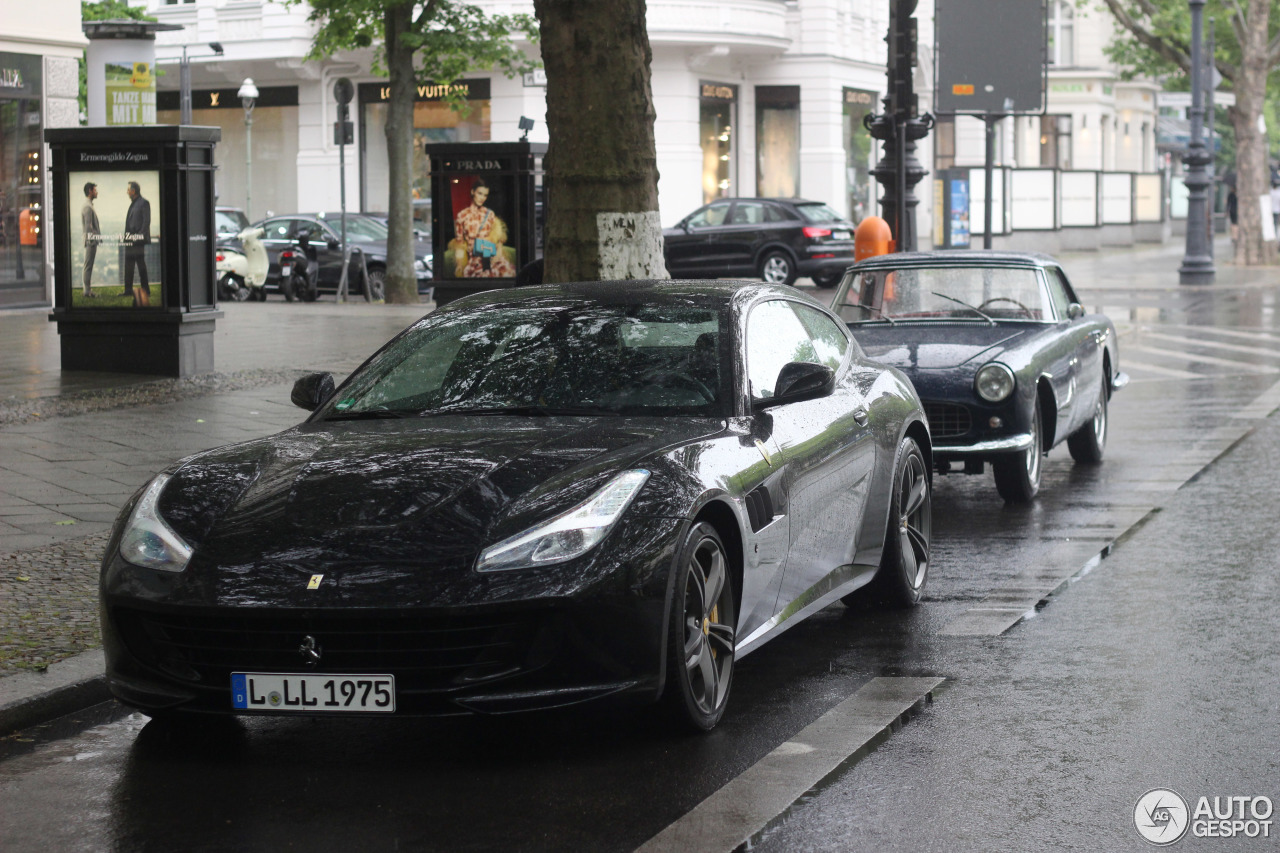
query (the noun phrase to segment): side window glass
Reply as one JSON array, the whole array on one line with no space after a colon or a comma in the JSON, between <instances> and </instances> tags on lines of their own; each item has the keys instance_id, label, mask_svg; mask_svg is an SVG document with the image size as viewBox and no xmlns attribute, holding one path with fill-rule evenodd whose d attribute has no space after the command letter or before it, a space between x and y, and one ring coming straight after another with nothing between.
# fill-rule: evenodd
<instances>
[{"instance_id":1,"label":"side window glass","mask_svg":"<svg viewBox=\"0 0 1280 853\"><path fill-rule=\"evenodd\" d=\"M764 221L767 223L776 223L792 221L792 218L787 215L786 211L774 205L764 205Z\"/></svg>"},{"instance_id":2,"label":"side window glass","mask_svg":"<svg viewBox=\"0 0 1280 853\"><path fill-rule=\"evenodd\" d=\"M1065 280L1058 269L1049 269L1047 277L1047 282L1050 299L1054 307L1056 316L1060 321L1067 318L1067 307L1070 300L1064 287Z\"/></svg>"},{"instance_id":3,"label":"side window glass","mask_svg":"<svg viewBox=\"0 0 1280 853\"><path fill-rule=\"evenodd\" d=\"M840 368L850 344L849 340L841 328L825 314L807 306L792 303L791 307L797 313L810 337L818 362L836 370Z\"/></svg>"},{"instance_id":4,"label":"side window glass","mask_svg":"<svg viewBox=\"0 0 1280 853\"><path fill-rule=\"evenodd\" d=\"M713 204L696 213L689 219L688 223L691 228L700 228L723 225L729 210L730 203L724 202Z\"/></svg>"},{"instance_id":5,"label":"side window glass","mask_svg":"<svg viewBox=\"0 0 1280 853\"><path fill-rule=\"evenodd\" d=\"M754 202L737 202L730 217L729 224L736 225L754 225L761 224L764 219L764 205Z\"/></svg>"},{"instance_id":6,"label":"side window glass","mask_svg":"<svg viewBox=\"0 0 1280 853\"><path fill-rule=\"evenodd\" d=\"M761 304L751 311L747 328L747 370L753 399L767 399L773 396L778 376L783 366L791 362L823 363L818 356L808 333L786 300L775 300Z\"/></svg>"},{"instance_id":7,"label":"side window glass","mask_svg":"<svg viewBox=\"0 0 1280 853\"><path fill-rule=\"evenodd\" d=\"M275 220L268 223L264 230L264 235L263 239L274 240L285 240L289 239L292 224L292 220Z\"/></svg>"},{"instance_id":8,"label":"side window glass","mask_svg":"<svg viewBox=\"0 0 1280 853\"><path fill-rule=\"evenodd\" d=\"M299 220L296 232L296 237L300 237L305 234L311 242L323 243L327 236L325 230L320 224L304 220Z\"/></svg>"}]
</instances>

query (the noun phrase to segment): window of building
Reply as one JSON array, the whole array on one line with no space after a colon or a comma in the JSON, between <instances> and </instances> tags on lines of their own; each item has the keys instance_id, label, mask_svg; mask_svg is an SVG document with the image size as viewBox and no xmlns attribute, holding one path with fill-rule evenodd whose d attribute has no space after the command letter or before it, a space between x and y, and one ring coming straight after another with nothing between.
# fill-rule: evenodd
<instances>
[{"instance_id":1,"label":"window of building","mask_svg":"<svg viewBox=\"0 0 1280 853\"><path fill-rule=\"evenodd\" d=\"M1049 9L1049 65L1061 67L1070 67L1075 65L1074 48L1075 44L1074 33L1074 0L1052 0Z\"/></svg>"},{"instance_id":2,"label":"window of building","mask_svg":"<svg viewBox=\"0 0 1280 853\"><path fill-rule=\"evenodd\" d=\"M431 198L429 166L424 147L426 143L449 142L489 141L491 129L491 81L485 78L459 80L454 86L464 87L470 111L465 115L452 109L443 99L445 86L429 83L419 85L415 96L412 189L416 219L418 203ZM386 211L389 195L389 166L385 133L389 88L386 84L364 83L359 85L357 95L360 109L361 209L368 211Z\"/></svg>"},{"instance_id":3,"label":"window of building","mask_svg":"<svg viewBox=\"0 0 1280 853\"><path fill-rule=\"evenodd\" d=\"M45 263L44 252L46 241L43 170L41 161L43 120L41 112L42 60L40 56L0 53L0 78L6 82L0 90L0 305L34 303L45 299Z\"/></svg>"},{"instance_id":4,"label":"window of building","mask_svg":"<svg viewBox=\"0 0 1280 853\"><path fill-rule=\"evenodd\" d=\"M703 158L702 183L704 204L714 199L733 195L736 178L736 145L735 134L737 90L735 86L703 82L700 88L700 141Z\"/></svg>"},{"instance_id":5,"label":"window of building","mask_svg":"<svg viewBox=\"0 0 1280 853\"><path fill-rule=\"evenodd\" d=\"M800 86L759 86L755 88L756 110L757 186L757 195L764 197L796 197L799 193L800 161Z\"/></svg>"},{"instance_id":6,"label":"window of building","mask_svg":"<svg viewBox=\"0 0 1280 853\"><path fill-rule=\"evenodd\" d=\"M940 170L953 168L955 164L955 116L939 116L934 130L935 158L936 168Z\"/></svg>"},{"instance_id":7,"label":"window of building","mask_svg":"<svg viewBox=\"0 0 1280 853\"><path fill-rule=\"evenodd\" d=\"M874 148L874 141L863 124L863 118L874 110L875 92L844 88L843 93L843 134L846 157L846 193L848 201L848 215L855 225L873 209L874 201L873 187L870 175Z\"/></svg>"},{"instance_id":8,"label":"window of building","mask_svg":"<svg viewBox=\"0 0 1280 853\"><path fill-rule=\"evenodd\" d=\"M1040 118L1040 165L1044 167L1054 167L1065 170L1072 169L1072 117L1068 115L1045 115Z\"/></svg>"}]
</instances>

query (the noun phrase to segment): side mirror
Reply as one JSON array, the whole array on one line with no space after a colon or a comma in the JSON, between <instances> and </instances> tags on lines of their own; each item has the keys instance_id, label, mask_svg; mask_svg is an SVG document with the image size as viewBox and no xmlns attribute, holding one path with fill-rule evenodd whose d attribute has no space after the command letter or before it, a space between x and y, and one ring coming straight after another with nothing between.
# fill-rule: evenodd
<instances>
[{"instance_id":1,"label":"side mirror","mask_svg":"<svg viewBox=\"0 0 1280 853\"><path fill-rule=\"evenodd\" d=\"M309 411L315 411L333 395L336 389L334 378L330 373L313 373L302 377L296 381L291 393L291 401L294 405Z\"/></svg>"},{"instance_id":2,"label":"side mirror","mask_svg":"<svg viewBox=\"0 0 1280 853\"><path fill-rule=\"evenodd\" d=\"M774 396L757 402L757 407L766 407L827 396L834 390L835 380L835 371L827 366L806 362L792 362L787 364L780 370L775 386Z\"/></svg>"},{"instance_id":3,"label":"side mirror","mask_svg":"<svg viewBox=\"0 0 1280 853\"><path fill-rule=\"evenodd\" d=\"M1067 315L1068 319L1073 320L1079 319L1085 315L1085 309L1083 305L1074 302L1069 304L1067 311Z\"/></svg>"}]
</instances>

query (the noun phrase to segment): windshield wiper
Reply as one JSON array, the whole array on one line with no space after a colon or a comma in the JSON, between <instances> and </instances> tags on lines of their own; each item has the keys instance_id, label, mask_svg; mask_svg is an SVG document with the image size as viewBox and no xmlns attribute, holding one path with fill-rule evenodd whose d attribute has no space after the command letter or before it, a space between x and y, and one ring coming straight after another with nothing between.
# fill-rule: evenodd
<instances>
[{"instance_id":1,"label":"windshield wiper","mask_svg":"<svg viewBox=\"0 0 1280 853\"><path fill-rule=\"evenodd\" d=\"M934 295L958 304L978 314L992 326L997 326L996 321L976 307L951 296L934 291L929 291Z\"/></svg>"},{"instance_id":2,"label":"windshield wiper","mask_svg":"<svg viewBox=\"0 0 1280 853\"><path fill-rule=\"evenodd\" d=\"M382 409L340 413L329 416L323 420L328 421L365 420L382 419L396 419L416 416L420 413L407 411L396 411Z\"/></svg>"},{"instance_id":3,"label":"windshield wiper","mask_svg":"<svg viewBox=\"0 0 1280 853\"><path fill-rule=\"evenodd\" d=\"M843 304L853 307L861 308L870 312L874 312L880 315L881 319L893 325L897 322L891 317L884 313L882 309L874 306L859 302L847 302Z\"/></svg>"},{"instance_id":4,"label":"windshield wiper","mask_svg":"<svg viewBox=\"0 0 1280 853\"><path fill-rule=\"evenodd\" d=\"M452 414L463 415L496 415L579 416L615 415L619 413L613 410L596 408L554 407L534 405L486 408L473 408L439 409L431 411L425 414L438 415Z\"/></svg>"}]
</instances>

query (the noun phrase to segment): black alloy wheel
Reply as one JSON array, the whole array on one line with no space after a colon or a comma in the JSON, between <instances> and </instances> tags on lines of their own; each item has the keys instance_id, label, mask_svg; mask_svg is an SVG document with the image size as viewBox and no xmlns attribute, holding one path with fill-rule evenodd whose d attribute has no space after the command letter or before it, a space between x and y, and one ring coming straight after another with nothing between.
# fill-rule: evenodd
<instances>
[{"instance_id":1,"label":"black alloy wheel","mask_svg":"<svg viewBox=\"0 0 1280 853\"><path fill-rule=\"evenodd\" d=\"M879 569L870 584L843 599L847 604L854 605L865 603L896 609L913 607L920 602L928 577L931 548L932 524L930 473L922 452L915 440L908 437L903 439L898 451L889 510L889 517Z\"/></svg>"},{"instance_id":2,"label":"black alloy wheel","mask_svg":"<svg viewBox=\"0 0 1280 853\"><path fill-rule=\"evenodd\" d=\"M1102 461L1107 436L1108 418L1108 398L1106 385L1109 380L1104 375L1103 384L1091 418L1086 424L1068 437L1068 448L1074 461L1080 464L1097 464Z\"/></svg>"},{"instance_id":3,"label":"black alloy wheel","mask_svg":"<svg viewBox=\"0 0 1280 853\"><path fill-rule=\"evenodd\" d=\"M1032 441L1030 446L1022 452L1005 454L994 460L992 466L998 494L1008 503L1027 503L1034 499L1039 490L1042 470L1043 448L1041 413L1037 396L1034 404L1029 426Z\"/></svg>"},{"instance_id":4,"label":"black alloy wheel","mask_svg":"<svg viewBox=\"0 0 1280 853\"><path fill-rule=\"evenodd\" d=\"M793 284L797 276L796 264L786 252L776 250L766 254L761 263L760 276L765 282L773 284L789 285Z\"/></svg>"},{"instance_id":5,"label":"black alloy wheel","mask_svg":"<svg viewBox=\"0 0 1280 853\"><path fill-rule=\"evenodd\" d=\"M712 729L724 714L731 686L736 645L736 607L728 557L719 535L710 523L700 522L693 525L686 536L677 570L669 620L666 685L663 700L679 726L704 731Z\"/></svg>"}]
</instances>

